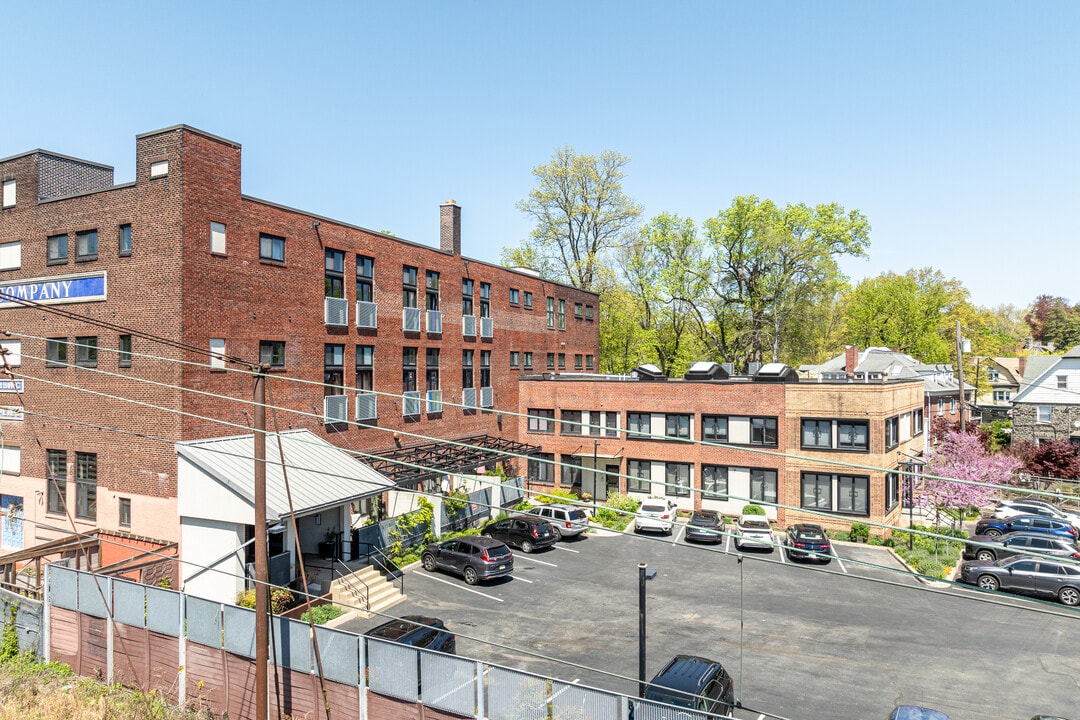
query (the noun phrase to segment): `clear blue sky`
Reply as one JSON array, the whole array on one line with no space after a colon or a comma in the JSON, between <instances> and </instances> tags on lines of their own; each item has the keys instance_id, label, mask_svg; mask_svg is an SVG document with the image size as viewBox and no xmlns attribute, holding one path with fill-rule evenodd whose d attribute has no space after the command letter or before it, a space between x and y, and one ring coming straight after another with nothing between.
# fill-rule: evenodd
<instances>
[{"instance_id":1,"label":"clear blue sky","mask_svg":"<svg viewBox=\"0 0 1080 720\"><path fill-rule=\"evenodd\" d=\"M0 158L38 147L114 165L118 183L133 179L134 135L182 122L242 143L244 193L428 244L438 244L438 204L452 197L463 206L463 251L469 256L498 262L499 250L526 237L531 224L514 206L533 186L531 170L564 144L592 154L611 148L632 158L624 188L652 215L668 210L701 222L744 194L810 204L833 201L863 211L873 226L869 259L842 264L852 279L930 265L963 282L979 305L1027 304L1043 292L1080 301L1076 285L1080 211L1080 2L551 2L142 2L9 3L1 14L6 72L0 116Z\"/></svg>"}]
</instances>

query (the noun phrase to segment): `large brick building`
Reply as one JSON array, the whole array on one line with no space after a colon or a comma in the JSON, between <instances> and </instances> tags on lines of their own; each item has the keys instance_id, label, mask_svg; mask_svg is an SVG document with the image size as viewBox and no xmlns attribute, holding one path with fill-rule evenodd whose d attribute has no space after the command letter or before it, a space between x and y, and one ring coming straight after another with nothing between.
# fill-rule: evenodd
<instances>
[{"instance_id":1,"label":"large brick building","mask_svg":"<svg viewBox=\"0 0 1080 720\"><path fill-rule=\"evenodd\" d=\"M238 368L260 362L270 365L269 404L294 411L275 414L280 430L306 428L347 450L368 450L412 442L415 436L450 438L503 435L501 410L518 407L518 373L562 369L587 372L596 366L598 296L462 255L460 209L452 200L441 207L439 248L429 247L244 195L241 191L241 148L237 143L182 125L137 136L135 181L114 185L112 167L38 150L0 160L0 324L10 372L1 387L3 461L0 492L25 520L18 535L5 533L5 548L34 545L72 531L62 509L67 506L79 532L103 527L166 540L178 540L176 441L249 433L252 377Z\"/></svg>"},{"instance_id":2,"label":"large brick building","mask_svg":"<svg viewBox=\"0 0 1080 720\"><path fill-rule=\"evenodd\" d=\"M521 379L520 401L520 437L544 450L528 463L529 480L534 486L573 487L601 499L615 490L636 497L669 496L683 509L713 509L736 516L749 501L763 504L769 516L787 525L802 519L840 529L857 518L890 525L900 520L903 464L922 453L924 425L922 380L800 380L792 369L780 364L766 364L752 377L731 377L716 363L699 363L682 379L668 379L641 369L632 376L545 375Z\"/></svg>"}]
</instances>

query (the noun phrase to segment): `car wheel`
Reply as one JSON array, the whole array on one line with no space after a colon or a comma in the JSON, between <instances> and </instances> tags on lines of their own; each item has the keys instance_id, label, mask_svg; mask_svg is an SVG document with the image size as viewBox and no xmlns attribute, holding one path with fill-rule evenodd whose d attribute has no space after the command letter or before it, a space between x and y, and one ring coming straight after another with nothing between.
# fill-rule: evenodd
<instances>
[{"instance_id":1,"label":"car wheel","mask_svg":"<svg viewBox=\"0 0 1080 720\"><path fill-rule=\"evenodd\" d=\"M990 562L995 560L994 552L987 550L982 550L977 553L977 559L980 561Z\"/></svg>"},{"instance_id":2,"label":"car wheel","mask_svg":"<svg viewBox=\"0 0 1080 720\"><path fill-rule=\"evenodd\" d=\"M429 555L425 555L422 560L422 562L424 569L430 572L434 572L437 568L436 562L433 556Z\"/></svg>"},{"instance_id":3,"label":"car wheel","mask_svg":"<svg viewBox=\"0 0 1080 720\"><path fill-rule=\"evenodd\" d=\"M466 567L464 571L464 576L465 582L469 585L475 585L479 582L479 577L477 571L472 567Z\"/></svg>"},{"instance_id":4,"label":"car wheel","mask_svg":"<svg viewBox=\"0 0 1080 720\"><path fill-rule=\"evenodd\" d=\"M558 541L562 541L563 537L562 533L558 527L552 526L553 534L557 542Z\"/></svg>"},{"instance_id":5,"label":"car wheel","mask_svg":"<svg viewBox=\"0 0 1080 720\"><path fill-rule=\"evenodd\" d=\"M1061 589L1058 595L1058 599L1062 604L1073 607L1080 605L1080 590L1072 587L1066 587Z\"/></svg>"},{"instance_id":6,"label":"car wheel","mask_svg":"<svg viewBox=\"0 0 1080 720\"><path fill-rule=\"evenodd\" d=\"M1003 534L1000 530L993 528L985 530L985 534L989 537L999 537Z\"/></svg>"},{"instance_id":7,"label":"car wheel","mask_svg":"<svg viewBox=\"0 0 1080 720\"><path fill-rule=\"evenodd\" d=\"M980 589L991 591L995 591L999 589L1000 585L999 581L994 577L990 575L983 575L978 578L977 584Z\"/></svg>"},{"instance_id":8,"label":"car wheel","mask_svg":"<svg viewBox=\"0 0 1080 720\"><path fill-rule=\"evenodd\" d=\"M529 554L533 552L534 548L533 543L528 540L524 540L521 545L521 548L524 553Z\"/></svg>"}]
</instances>

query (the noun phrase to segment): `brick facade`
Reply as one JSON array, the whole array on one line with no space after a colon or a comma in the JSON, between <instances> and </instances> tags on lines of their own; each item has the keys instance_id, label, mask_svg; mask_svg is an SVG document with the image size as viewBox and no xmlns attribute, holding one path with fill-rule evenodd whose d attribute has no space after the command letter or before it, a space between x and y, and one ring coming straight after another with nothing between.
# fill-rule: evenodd
<instances>
[{"instance_id":1,"label":"brick facade","mask_svg":"<svg viewBox=\"0 0 1080 720\"><path fill-rule=\"evenodd\" d=\"M252 379L231 362L224 371L208 367L211 337L225 340L225 356L257 364L261 340L285 342L285 366L271 371L268 423L281 429L305 427L350 451L391 447L395 431L406 445L416 436L453 438L485 433L513 437L514 425L500 426L501 411L517 408L517 380L527 351L539 371L548 352L597 357L598 296L454 253L418 244L241 194L241 149L238 144L183 125L137 136L135 182L111 186L111 168L73 159L47 168L54 175L66 166L71 186L88 188L81 195L38 201L44 187L62 186L64 180L45 176L37 151L0 161L0 177L17 180L18 204L0 211L0 243L21 243L20 266L0 271L2 286L104 271L107 277L106 299L53 305L60 315L35 307L0 306L0 328L21 342L22 365L14 371L24 382L25 421L2 420L6 446L21 448L20 473L2 475L3 493L23 496L35 529L26 533L26 546L57 537L68 521L48 511L45 476L47 448L67 451L67 501L75 507L75 453L95 453L97 462L97 513L75 527L119 529L119 499L130 499L130 533L177 541L175 441L240 434L249 428ZM366 427L322 422L325 347L344 345L343 383L350 419L355 417L357 345L374 345L373 390L378 394L378 417ZM404 418L402 414L402 348L417 347L417 388L424 390L426 349L439 349L442 410ZM418 268L418 307L424 308L425 271L438 271L443 333L403 332L402 265ZM346 326L327 325L324 315L326 249L344 252L343 286L349 312ZM481 350L491 351L491 408L462 410L462 350L474 349L473 387L480 388ZM474 280L474 313L479 316L481 283L490 283L491 338L463 336L462 278ZM356 263L358 254L374 258L374 292L378 328L356 327ZM96 370L78 365L71 345L67 364L46 368L46 338L97 337ZM593 320L576 320L568 309L564 329L548 329L544 305L547 296L593 308ZM284 262L260 259L260 233L284 238ZM97 230L97 255L76 258L76 233ZM68 235L68 258L49 262L47 237ZM211 222L225 225L225 252L211 252ZM119 253L121 226L130 226L131 253ZM122 336L131 335L130 367L118 355ZM108 168L109 187L95 187L93 168ZM16 407L18 395L5 393L0 404ZM518 367L510 367L510 352L520 352ZM521 299L530 292L534 306L526 310ZM511 287L518 292L519 303L510 305Z\"/></svg>"}]
</instances>

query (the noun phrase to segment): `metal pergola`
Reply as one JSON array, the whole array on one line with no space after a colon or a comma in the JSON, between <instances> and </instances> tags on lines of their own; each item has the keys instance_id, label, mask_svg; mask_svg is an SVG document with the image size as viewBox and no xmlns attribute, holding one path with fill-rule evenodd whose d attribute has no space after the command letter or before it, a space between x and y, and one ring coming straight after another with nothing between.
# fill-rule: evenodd
<instances>
[{"instance_id":1,"label":"metal pergola","mask_svg":"<svg viewBox=\"0 0 1080 720\"><path fill-rule=\"evenodd\" d=\"M488 435L480 435L448 441L439 441L373 452L365 460L376 470L399 486L413 485L438 478L444 475L470 471L481 465L490 465L502 460L515 457L537 455L542 447Z\"/></svg>"}]
</instances>

